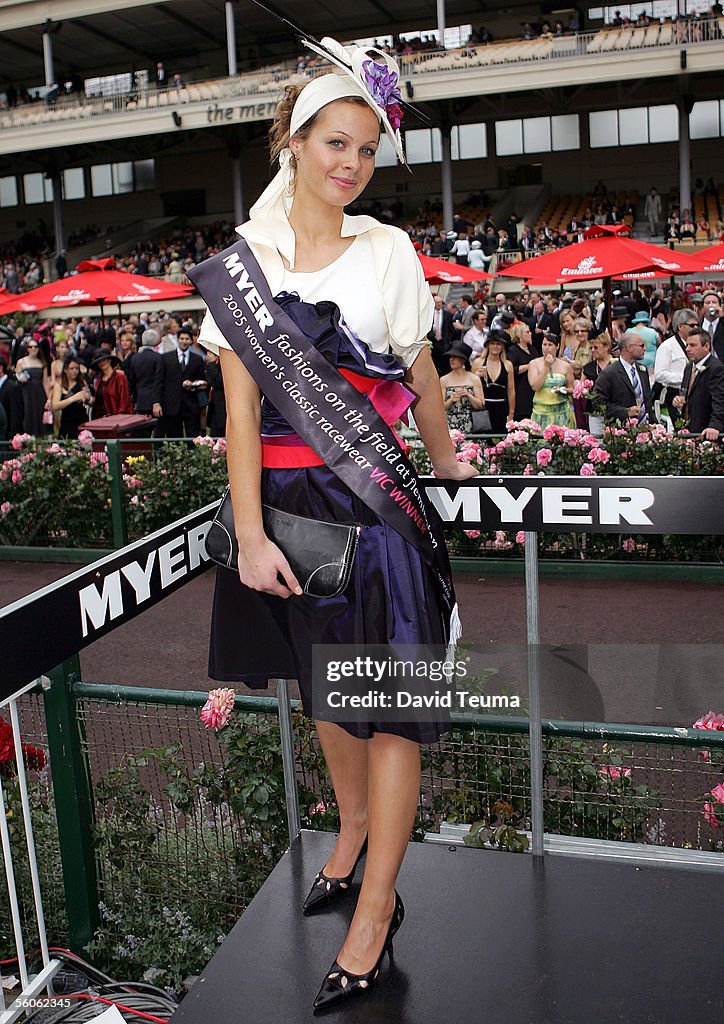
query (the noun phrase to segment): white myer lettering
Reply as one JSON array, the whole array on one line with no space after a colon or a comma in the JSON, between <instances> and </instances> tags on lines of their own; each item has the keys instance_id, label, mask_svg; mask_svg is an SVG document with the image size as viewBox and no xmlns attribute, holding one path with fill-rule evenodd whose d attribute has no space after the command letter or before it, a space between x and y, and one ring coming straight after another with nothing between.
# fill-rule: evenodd
<instances>
[{"instance_id":1,"label":"white myer lettering","mask_svg":"<svg viewBox=\"0 0 724 1024\"><path fill-rule=\"evenodd\" d=\"M79 593L80 609L83 637L87 637L90 631L89 622L92 628L97 629L104 625L107 619L114 620L123 614L123 600L122 596L120 572L116 570L104 579L100 594L96 585L92 584L82 589Z\"/></svg>"},{"instance_id":2,"label":"white myer lettering","mask_svg":"<svg viewBox=\"0 0 724 1024\"><path fill-rule=\"evenodd\" d=\"M158 553L161 583L161 587L164 589L177 580L181 578L188 572L188 567L184 564L184 551L178 549L184 546L185 537L182 535L166 543L159 548Z\"/></svg>"},{"instance_id":3,"label":"white myer lettering","mask_svg":"<svg viewBox=\"0 0 724 1024\"><path fill-rule=\"evenodd\" d=\"M599 515L601 525L619 525L624 522L630 525L652 525L652 521L646 514L644 510L652 507L655 500L653 492L649 488L637 487L629 487L615 488L601 489L599 497Z\"/></svg>"},{"instance_id":4,"label":"white myer lettering","mask_svg":"<svg viewBox=\"0 0 724 1024\"><path fill-rule=\"evenodd\" d=\"M588 499L591 494L591 488L586 488L544 487L542 491L542 504L543 520L546 525L562 523L592 524L592 518L591 514L583 515L576 515L580 511L589 511L590 503Z\"/></svg>"},{"instance_id":5,"label":"white myer lettering","mask_svg":"<svg viewBox=\"0 0 724 1024\"><path fill-rule=\"evenodd\" d=\"M482 489L486 494L500 509L502 520L509 523L522 523L523 511L529 503L537 489L532 486L523 489L518 497L514 498L504 487L483 487Z\"/></svg>"},{"instance_id":6,"label":"white myer lettering","mask_svg":"<svg viewBox=\"0 0 724 1024\"><path fill-rule=\"evenodd\" d=\"M232 279L239 278L235 282L236 288L242 293L247 292L244 298L259 326L262 331L273 325L274 321L262 300L253 282L249 279L249 274L237 253L232 253L222 259L229 275Z\"/></svg>"},{"instance_id":7,"label":"white myer lettering","mask_svg":"<svg viewBox=\"0 0 724 1024\"><path fill-rule=\"evenodd\" d=\"M480 491L476 488L459 488L456 494L450 495L445 488L426 485L427 496L431 499L443 521L453 522L461 511L465 521L479 521L481 516L480 501Z\"/></svg>"}]
</instances>

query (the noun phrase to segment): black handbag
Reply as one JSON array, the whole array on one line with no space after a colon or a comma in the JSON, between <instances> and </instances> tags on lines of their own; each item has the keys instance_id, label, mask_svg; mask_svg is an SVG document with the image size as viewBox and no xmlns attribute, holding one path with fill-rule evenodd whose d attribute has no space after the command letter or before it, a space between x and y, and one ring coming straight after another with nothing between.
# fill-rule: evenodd
<instances>
[{"instance_id":1,"label":"black handbag","mask_svg":"<svg viewBox=\"0 0 724 1024\"><path fill-rule=\"evenodd\" d=\"M492 432L492 428L489 411L485 409L472 411L472 433L477 434L489 433Z\"/></svg>"},{"instance_id":2,"label":"black handbag","mask_svg":"<svg viewBox=\"0 0 724 1024\"><path fill-rule=\"evenodd\" d=\"M333 597L343 592L349 582L357 547L361 526L326 522L296 515L262 504L262 516L265 533L282 551L305 594L314 597ZM228 486L206 537L206 551L212 561L225 568L238 572L238 544L236 539L230 490Z\"/></svg>"}]
</instances>

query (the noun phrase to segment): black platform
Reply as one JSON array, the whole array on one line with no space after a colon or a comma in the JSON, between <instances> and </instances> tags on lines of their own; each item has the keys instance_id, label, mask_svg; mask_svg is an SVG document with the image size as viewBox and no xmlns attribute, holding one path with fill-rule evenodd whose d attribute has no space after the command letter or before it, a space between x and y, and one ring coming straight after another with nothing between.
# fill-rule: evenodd
<instances>
[{"instance_id":1,"label":"black platform","mask_svg":"<svg viewBox=\"0 0 724 1024\"><path fill-rule=\"evenodd\" d=\"M551 854L544 858L431 844L411 844L397 886L406 905L406 917L395 943L395 966L386 965L370 994L318 1019L311 1013L312 1002L324 974L340 948L353 907L352 898L317 916L304 918L299 909L317 870L323 865L333 842L331 834L303 832L280 862L172 1018L175 1024L296 1024L315 1020L411 1024L713 1024L724 1020L722 957L724 946L724 872L616 863Z\"/></svg>"}]
</instances>

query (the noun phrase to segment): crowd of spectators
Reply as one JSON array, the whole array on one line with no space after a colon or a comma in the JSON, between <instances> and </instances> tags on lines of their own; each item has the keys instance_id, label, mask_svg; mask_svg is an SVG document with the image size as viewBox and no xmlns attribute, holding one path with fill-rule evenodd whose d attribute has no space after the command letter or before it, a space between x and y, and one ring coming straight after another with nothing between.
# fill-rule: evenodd
<instances>
[{"instance_id":1,"label":"crowd of spectators","mask_svg":"<svg viewBox=\"0 0 724 1024\"><path fill-rule=\"evenodd\" d=\"M604 421L662 422L716 440L724 429L724 329L721 292L713 287L702 292L674 291L646 285L627 294L615 291L610 314L601 292L547 294L524 287L517 295L471 293L448 305L439 294L428 338L452 428L501 432L509 420L533 419L542 425L577 426L593 430ZM10 322L8 340L0 340L0 439L20 434L76 436L83 422L102 415L139 413L157 418L156 436L224 436L226 415L222 375L217 358L198 343L198 324L161 311L102 322L85 316L37 324L29 331Z\"/></svg>"},{"instance_id":2,"label":"crowd of spectators","mask_svg":"<svg viewBox=\"0 0 724 1024\"><path fill-rule=\"evenodd\" d=\"M524 288L516 296L467 294L447 306L438 296L429 338L451 429L474 432L479 414L487 413L480 431L502 432L508 420L532 419L542 427L580 427L599 433L604 423L661 422L671 429L685 429L714 441L724 432L724 329L721 291L713 287L702 292L674 291L644 286L627 294L615 290L610 314L601 292L554 295Z\"/></svg>"}]
</instances>

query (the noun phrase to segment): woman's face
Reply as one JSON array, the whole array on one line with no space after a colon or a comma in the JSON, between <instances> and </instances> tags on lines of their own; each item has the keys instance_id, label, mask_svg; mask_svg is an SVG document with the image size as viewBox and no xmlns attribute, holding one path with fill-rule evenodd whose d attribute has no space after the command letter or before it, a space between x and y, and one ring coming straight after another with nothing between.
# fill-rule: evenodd
<instances>
[{"instance_id":1,"label":"woman's face","mask_svg":"<svg viewBox=\"0 0 724 1024\"><path fill-rule=\"evenodd\" d=\"M39 354L39 345L37 341L33 340L29 342L28 341L26 355L32 358L38 358Z\"/></svg>"},{"instance_id":2,"label":"woman's face","mask_svg":"<svg viewBox=\"0 0 724 1024\"><path fill-rule=\"evenodd\" d=\"M591 344L592 359L601 359L609 355L610 349L608 346L598 341L594 340Z\"/></svg>"},{"instance_id":3,"label":"woman's face","mask_svg":"<svg viewBox=\"0 0 724 1024\"><path fill-rule=\"evenodd\" d=\"M562 330L566 333L570 333L573 322L573 317L569 314L563 314L559 319L560 325Z\"/></svg>"},{"instance_id":4,"label":"woman's face","mask_svg":"<svg viewBox=\"0 0 724 1024\"><path fill-rule=\"evenodd\" d=\"M543 356L550 355L557 355L557 345L554 341L544 338L542 342L542 352Z\"/></svg>"},{"instance_id":5,"label":"woman's face","mask_svg":"<svg viewBox=\"0 0 724 1024\"><path fill-rule=\"evenodd\" d=\"M455 370L462 369L465 364L465 360L457 356L449 356L449 363L451 370Z\"/></svg>"},{"instance_id":6,"label":"woman's face","mask_svg":"<svg viewBox=\"0 0 724 1024\"><path fill-rule=\"evenodd\" d=\"M78 363L74 361L69 361L65 366L65 370L67 375L70 380L75 380L78 376L80 372L80 368Z\"/></svg>"},{"instance_id":7,"label":"woman's face","mask_svg":"<svg viewBox=\"0 0 724 1024\"><path fill-rule=\"evenodd\" d=\"M342 100L338 100L329 104L320 111L306 140L294 135L290 141L290 147L296 159L295 201L313 197L330 206L343 207L354 201L363 191L374 172L376 152L379 144L380 126L377 117L368 106Z\"/></svg>"},{"instance_id":8,"label":"woman's face","mask_svg":"<svg viewBox=\"0 0 724 1024\"><path fill-rule=\"evenodd\" d=\"M69 346L67 340L62 340L57 343L56 348L57 358L64 359L67 355L69 351Z\"/></svg>"},{"instance_id":9,"label":"woman's face","mask_svg":"<svg viewBox=\"0 0 724 1024\"><path fill-rule=\"evenodd\" d=\"M531 341L532 336L530 328L526 324L520 328L519 334L520 340L526 343Z\"/></svg>"},{"instance_id":10,"label":"woman's face","mask_svg":"<svg viewBox=\"0 0 724 1024\"><path fill-rule=\"evenodd\" d=\"M504 350L504 345L502 341L494 339L490 339L487 344L487 348L489 353L494 356L499 357L501 356Z\"/></svg>"}]
</instances>

